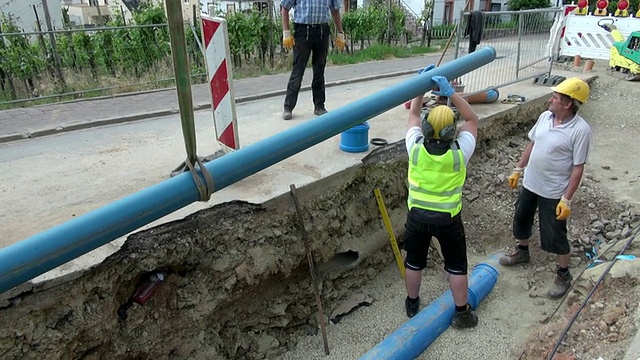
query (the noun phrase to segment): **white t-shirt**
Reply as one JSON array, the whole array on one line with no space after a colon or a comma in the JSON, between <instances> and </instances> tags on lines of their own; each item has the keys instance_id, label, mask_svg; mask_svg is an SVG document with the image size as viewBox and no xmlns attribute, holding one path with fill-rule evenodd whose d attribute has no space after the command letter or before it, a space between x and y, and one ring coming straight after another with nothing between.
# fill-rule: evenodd
<instances>
[{"instance_id":1,"label":"white t-shirt","mask_svg":"<svg viewBox=\"0 0 640 360\"><path fill-rule=\"evenodd\" d=\"M524 172L523 187L540 196L551 199L558 199L563 196L568 186L571 173L574 165L582 165L588 161L591 139L591 129L587 122L577 114L571 119L557 126L553 127L554 115L549 111L545 111L539 117L536 123L527 135L533 143L533 148L526 168Z\"/></svg>"},{"instance_id":2,"label":"white t-shirt","mask_svg":"<svg viewBox=\"0 0 640 360\"><path fill-rule=\"evenodd\" d=\"M473 154L475 150L476 144L476 139L470 132L466 131L461 131L456 139L457 140L464 157L465 165L468 165L469 160ZM414 126L407 131L405 140L408 153L410 154L412 146L413 146L418 138L423 136L422 130L419 126Z\"/></svg>"}]
</instances>

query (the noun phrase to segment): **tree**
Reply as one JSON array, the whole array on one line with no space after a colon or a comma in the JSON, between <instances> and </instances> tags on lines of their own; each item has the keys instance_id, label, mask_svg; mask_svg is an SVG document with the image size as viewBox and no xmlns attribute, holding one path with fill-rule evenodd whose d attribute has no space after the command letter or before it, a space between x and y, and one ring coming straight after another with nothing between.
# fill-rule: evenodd
<instances>
[{"instance_id":1,"label":"tree","mask_svg":"<svg viewBox=\"0 0 640 360\"><path fill-rule=\"evenodd\" d=\"M549 0L509 0L508 4L509 10L514 11L530 9L534 9L547 8L552 6Z\"/></svg>"}]
</instances>

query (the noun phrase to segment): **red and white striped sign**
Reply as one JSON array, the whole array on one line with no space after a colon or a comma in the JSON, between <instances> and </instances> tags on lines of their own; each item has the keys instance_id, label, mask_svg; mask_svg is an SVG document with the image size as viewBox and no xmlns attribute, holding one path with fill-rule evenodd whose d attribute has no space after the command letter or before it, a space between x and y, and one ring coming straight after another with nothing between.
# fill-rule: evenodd
<instances>
[{"instance_id":1,"label":"red and white striped sign","mask_svg":"<svg viewBox=\"0 0 640 360\"><path fill-rule=\"evenodd\" d=\"M205 59L207 71L207 76L210 86L212 101L212 109L214 121L214 128L217 140L225 150L239 150L239 144L237 126L237 119L230 56L227 24L225 18L212 17L202 14L202 29L203 43L205 50Z\"/></svg>"}]
</instances>

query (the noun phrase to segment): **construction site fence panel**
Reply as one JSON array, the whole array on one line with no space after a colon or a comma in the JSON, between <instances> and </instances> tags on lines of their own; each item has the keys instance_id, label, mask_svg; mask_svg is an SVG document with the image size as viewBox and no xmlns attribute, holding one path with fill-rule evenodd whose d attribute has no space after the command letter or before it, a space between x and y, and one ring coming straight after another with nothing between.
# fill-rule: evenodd
<instances>
[{"instance_id":1,"label":"construction site fence panel","mask_svg":"<svg viewBox=\"0 0 640 360\"><path fill-rule=\"evenodd\" d=\"M493 46L497 52L497 59L488 65L475 70L456 80L465 93L475 93L490 89L495 89L540 76L549 75L551 71L552 61L556 56L549 51L548 47L551 31L555 22L561 15L562 8L546 8L529 10L490 12L482 12L480 19L477 13L462 12L457 30L455 44L455 59L485 46ZM477 33L481 34L479 44L477 40Z\"/></svg>"},{"instance_id":2,"label":"construction site fence panel","mask_svg":"<svg viewBox=\"0 0 640 360\"><path fill-rule=\"evenodd\" d=\"M44 100L50 101L67 100L87 97L170 87L175 85L167 24L154 24L30 32L0 33L0 53L2 60L0 67L0 109L4 106ZM193 82L206 82L206 77L203 54L199 42L200 35L194 32L194 27L185 24L185 36Z\"/></svg>"},{"instance_id":3,"label":"construction site fence panel","mask_svg":"<svg viewBox=\"0 0 640 360\"><path fill-rule=\"evenodd\" d=\"M632 32L640 29L640 19L635 17L625 17L599 16L590 14L586 15L579 15L572 11L563 16L562 25L565 29L563 33L559 34L559 56L573 57L579 55L585 59L597 59L608 60L610 56L610 49L615 41L612 35L601 26L605 24L615 26L626 39Z\"/></svg>"}]
</instances>

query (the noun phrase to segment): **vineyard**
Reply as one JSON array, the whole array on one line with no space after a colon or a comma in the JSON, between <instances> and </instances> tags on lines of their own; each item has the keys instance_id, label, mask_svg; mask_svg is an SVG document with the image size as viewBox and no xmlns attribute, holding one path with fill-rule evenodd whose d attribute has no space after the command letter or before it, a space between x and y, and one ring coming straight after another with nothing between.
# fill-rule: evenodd
<instances>
[{"instance_id":1,"label":"vineyard","mask_svg":"<svg viewBox=\"0 0 640 360\"><path fill-rule=\"evenodd\" d=\"M67 28L50 32L26 32L16 27L10 16L0 15L0 82L0 108L30 105L45 101L54 101L104 95L173 86L173 69L167 21L162 7L150 5L133 14L133 24L125 25L122 16L114 16L104 27L84 29ZM231 54L236 77L287 71L290 66L291 56L281 45L282 26L278 11L251 10L222 16L227 19ZM385 6L373 5L343 13L343 26L349 42L346 53L340 54L332 49L328 63L356 55L360 51L383 44L393 47L407 48L412 36L405 28L405 14L399 6L392 7L392 26L389 32L389 12ZM203 83L206 78L203 54L201 50L200 24L185 23L185 33L192 83ZM448 38L453 26L434 29L441 38ZM417 53L430 51L423 47Z\"/></svg>"}]
</instances>

